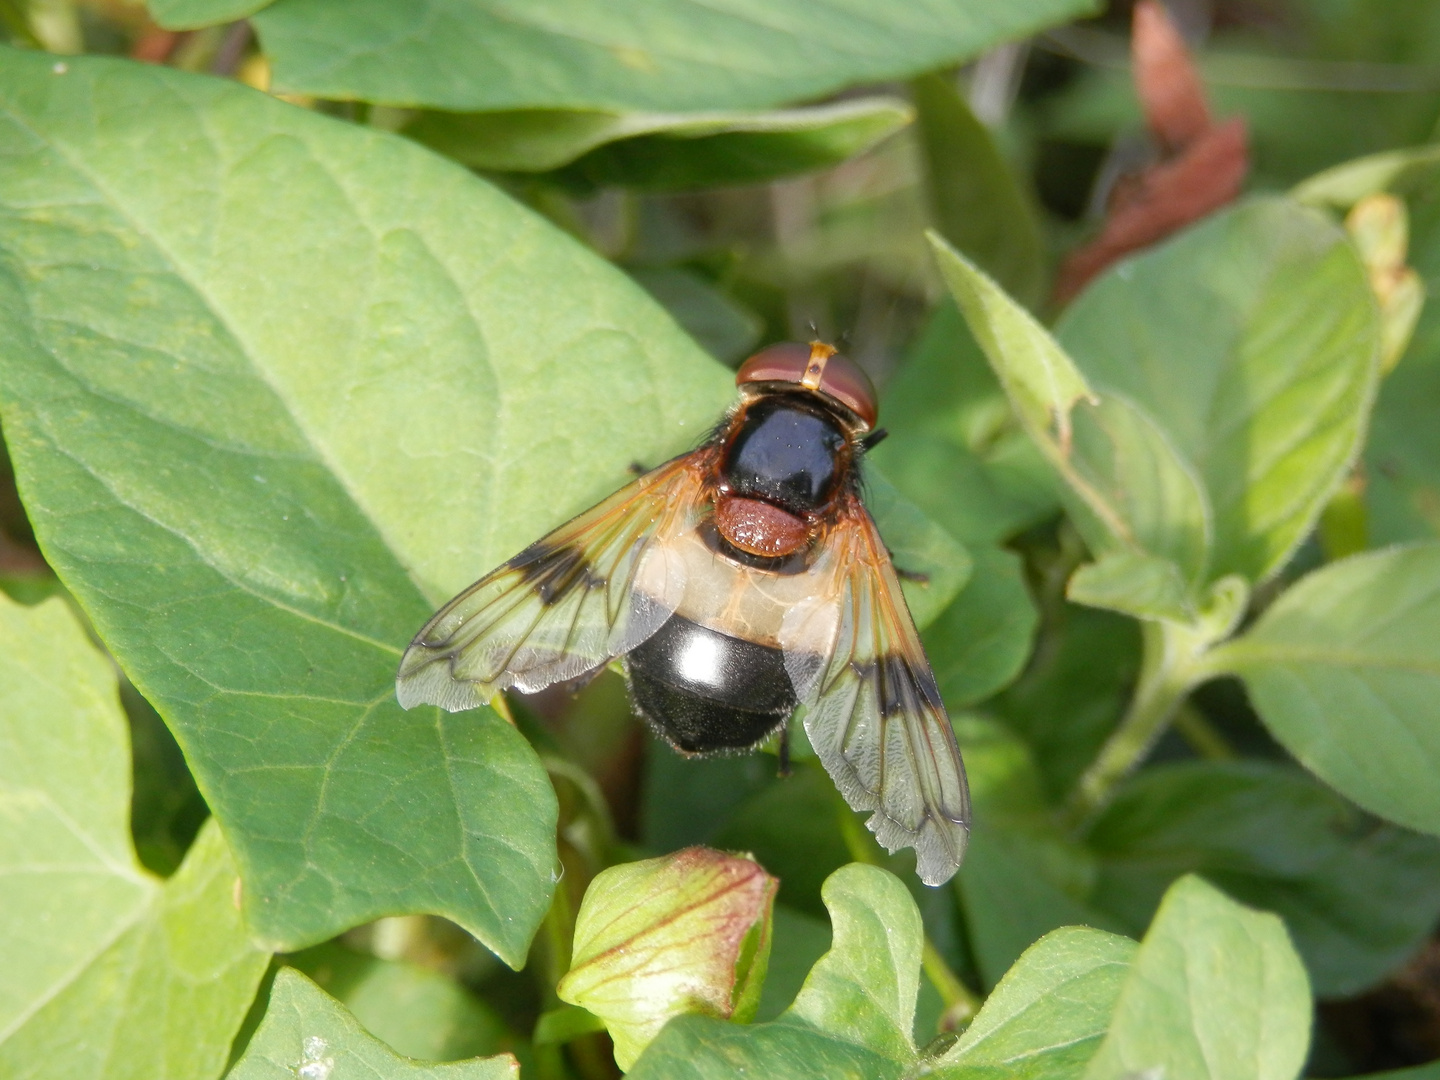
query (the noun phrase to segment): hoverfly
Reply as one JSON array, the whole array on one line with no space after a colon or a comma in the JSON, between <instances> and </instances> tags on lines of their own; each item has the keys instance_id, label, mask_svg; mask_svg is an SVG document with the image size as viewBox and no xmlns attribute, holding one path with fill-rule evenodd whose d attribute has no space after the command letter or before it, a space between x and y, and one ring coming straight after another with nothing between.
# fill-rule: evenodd
<instances>
[{"instance_id":1,"label":"hoverfly","mask_svg":"<svg viewBox=\"0 0 1440 1080\"><path fill-rule=\"evenodd\" d=\"M748 359L737 372L738 400L703 445L654 469L525 549L443 606L408 646L397 675L397 698L406 709L426 702L453 712L479 706L511 687L526 693L588 675L621 658L635 708L657 735L685 756L751 750L778 733L783 772L789 719L800 705L811 745L851 808L872 812L867 824L888 851L914 846L920 879L937 886L955 874L965 849L970 815L967 784L957 744L888 552L861 498L860 462L878 418L875 391L863 370L826 343L772 345Z\"/></svg>"}]
</instances>

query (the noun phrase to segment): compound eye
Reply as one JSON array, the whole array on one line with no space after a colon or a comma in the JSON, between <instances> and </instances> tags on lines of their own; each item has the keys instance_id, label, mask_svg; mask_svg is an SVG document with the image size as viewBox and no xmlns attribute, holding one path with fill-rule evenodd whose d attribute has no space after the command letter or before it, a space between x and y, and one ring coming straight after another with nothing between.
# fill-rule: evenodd
<instances>
[{"instance_id":1,"label":"compound eye","mask_svg":"<svg viewBox=\"0 0 1440 1080\"><path fill-rule=\"evenodd\" d=\"M868 375L856 363L822 343L806 344L787 342L770 345L747 359L736 374L737 385L760 382L795 383L820 393L849 409L869 428L873 428L878 416L877 396Z\"/></svg>"}]
</instances>

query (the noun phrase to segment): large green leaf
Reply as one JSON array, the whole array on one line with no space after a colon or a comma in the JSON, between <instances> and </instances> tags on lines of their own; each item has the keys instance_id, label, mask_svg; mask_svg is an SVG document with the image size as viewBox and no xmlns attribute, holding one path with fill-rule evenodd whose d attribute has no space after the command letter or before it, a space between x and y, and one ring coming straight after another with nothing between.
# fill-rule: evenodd
<instances>
[{"instance_id":1,"label":"large green leaf","mask_svg":"<svg viewBox=\"0 0 1440 1080\"><path fill-rule=\"evenodd\" d=\"M1239 674L1268 729L1308 768L1364 808L1412 828L1440 834L1440 700L1440 544L1429 543L1354 556L1310 574L1281 596L1246 634L1214 651L1208 664L1213 672Z\"/></svg>"},{"instance_id":2,"label":"large green leaf","mask_svg":"<svg viewBox=\"0 0 1440 1080\"><path fill-rule=\"evenodd\" d=\"M988 271L1005 289L1032 309L1042 301L1046 282L1045 247L1032 199L1021 187L989 131L973 114L953 79L931 73L912 82L911 92L918 112L918 131L926 168L926 183L938 231L955 247Z\"/></svg>"},{"instance_id":3,"label":"large green leaf","mask_svg":"<svg viewBox=\"0 0 1440 1080\"><path fill-rule=\"evenodd\" d=\"M907 1064L881 1056L838 1035L779 1020L771 1023L743 1026L693 1013L671 1021L626 1075L634 1080L731 1080L738 1075L764 1076L769 1080L809 1080L821 1076L829 1080L900 1080L909 1073Z\"/></svg>"},{"instance_id":4,"label":"large green leaf","mask_svg":"<svg viewBox=\"0 0 1440 1080\"><path fill-rule=\"evenodd\" d=\"M1150 1073L1172 1080L1294 1080L1306 1060L1312 1006L1306 974L1279 918L1241 907L1197 877L1184 877L1169 890L1130 965L1108 1033L1085 1073L1087 1080L1112 1080L1116 1077Z\"/></svg>"},{"instance_id":5,"label":"large green leaf","mask_svg":"<svg viewBox=\"0 0 1440 1080\"><path fill-rule=\"evenodd\" d=\"M22 489L47 555L141 689L171 724L243 867L247 918L266 941L301 946L376 915L422 909L451 916L516 965L547 906L554 869L555 798L536 757L516 731L487 710L456 716L395 706L392 680L400 651L437 602L624 480L630 460L660 461L694 441L728 398L727 379L638 288L569 239L472 177L401 140L328 120L226 82L115 61L74 59L62 75L41 55L6 53L0 78L0 121L12 163L0 180L0 321L4 326L0 406Z\"/></svg>"},{"instance_id":6,"label":"large green leaf","mask_svg":"<svg viewBox=\"0 0 1440 1080\"><path fill-rule=\"evenodd\" d=\"M427 1064L400 1057L364 1030L342 1005L293 968L283 968L277 974L263 1020L241 1059L229 1074L229 1080L401 1080L519 1080L519 1065L509 1054L444 1065Z\"/></svg>"},{"instance_id":7,"label":"large green leaf","mask_svg":"<svg viewBox=\"0 0 1440 1080\"><path fill-rule=\"evenodd\" d=\"M1232 572L1257 580L1274 573L1304 536L1359 451L1375 387L1379 337L1378 313L1363 267L1342 231L1320 214L1279 198L1249 203L1219 216L1153 251L1117 265L1095 282L1067 311L1056 333L1102 397L1123 396L1153 420L1180 456L1202 479L1214 520L1214 551L1205 576L1210 581Z\"/></svg>"},{"instance_id":8,"label":"large green leaf","mask_svg":"<svg viewBox=\"0 0 1440 1080\"><path fill-rule=\"evenodd\" d=\"M1317 994L1330 997L1355 995L1402 964L1426 938L1440 916L1440 841L1392 826L1378 824L1295 768L1254 761L1175 763L1145 770L1124 786L1087 835L1086 842L1099 858L1100 873L1092 900L1137 932L1145 928L1170 881L1186 872L1199 872L1237 900L1281 914L1306 964Z\"/></svg>"},{"instance_id":9,"label":"large green leaf","mask_svg":"<svg viewBox=\"0 0 1440 1080\"><path fill-rule=\"evenodd\" d=\"M426 112L407 125L403 133L473 168L534 173L570 165L567 174L597 185L609 184L652 190L671 190L762 182L833 165L871 147L910 122L913 113L904 102L890 98L866 98L806 108L750 112L691 113L607 112L527 109L480 113Z\"/></svg>"},{"instance_id":10,"label":"large green leaf","mask_svg":"<svg viewBox=\"0 0 1440 1080\"><path fill-rule=\"evenodd\" d=\"M822 96L849 84L898 78L971 57L995 45L1096 9L1091 0L1016 0L1001 7L975 0L918 0L879 19L871 8L854 0L796 0L780 7L756 5L748 0L633 0L598 5L580 0L421 0L407 5L378 0L279 0L254 17L265 51L273 61L276 86L333 98L350 98L460 110L537 108L675 110L755 108Z\"/></svg>"},{"instance_id":11,"label":"large green leaf","mask_svg":"<svg viewBox=\"0 0 1440 1080\"><path fill-rule=\"evenodd\" d=\"M236 871L214 823L204 829L176 875L163 884L140 867L129 837L130 754L113 667L96 651L61 599L27 610L0 596L0 894L0 954L6 958L0 985L0 1076L34 1078L202 1078L218 1076L270 957L249 942L232 900Z\"/></svg>"},{"instance_id":12,"label":"large green leaf","mask_svg":"<svg viewBox=\"0 0 1440 1080\"><path fill-rule=\"evenodd\" d=\"M1059 1080L1076 1076L1097 1048L1105 1033L1137 945L1129 939L1086 927L1068 927L1051 932L1028 949L1001 980L959 1042L938 1061L933 1074L941 1080L979 1080L1002 1077L1006 1080Z\"/></svg>"}]
</instances>

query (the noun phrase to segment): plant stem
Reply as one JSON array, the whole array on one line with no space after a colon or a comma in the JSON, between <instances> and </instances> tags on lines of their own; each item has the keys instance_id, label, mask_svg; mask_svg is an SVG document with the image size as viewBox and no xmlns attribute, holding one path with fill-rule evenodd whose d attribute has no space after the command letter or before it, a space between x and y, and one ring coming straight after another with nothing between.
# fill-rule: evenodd
<instances>
[{"instance_id":1,"label":"plant stem","mask_svg":"<svg viewBox=\"0 0 1440 1080\"><path fill-rule=\"evenodd\" d=\"M1081 826L1108 803L1118 783L1135 768L1155 744L1195 681L1194 661L1209 642L1191 628L1160 620L1142 623L1143 654L1140 676L1128 712L1074 788L1066 813L1066 824L1073 829Z\"/></svg>"},{"instance_id":2,"label":"plant stem","mask_svg":"<svg viewBox=\"0 0 1440 1080\"><path fill-rule=\"evenodd\" d=\"M1176 711L1173 722L1176 730L1199 756L1208 760L1235 760L1239 754L1220 731L1189 701L1182 703Z\"/></svg>"},{"instance_id":3,"label":"plant stem","mask_svg":"<svg viewBox=\"0 0 1440 1080\"><path fill-rule=\"evenodd\" d=\"M962 1030L979 1010L983 1000L955 974L929 936L924 934L922 951L922 967L927 977L939 995L944 1006L940 1026L942 1030ZM854 813L837 797L837 813L842 835L851 858L855 861L879 866L883 864L868 833L864 830Z\"/></svg>"}]
</instances>

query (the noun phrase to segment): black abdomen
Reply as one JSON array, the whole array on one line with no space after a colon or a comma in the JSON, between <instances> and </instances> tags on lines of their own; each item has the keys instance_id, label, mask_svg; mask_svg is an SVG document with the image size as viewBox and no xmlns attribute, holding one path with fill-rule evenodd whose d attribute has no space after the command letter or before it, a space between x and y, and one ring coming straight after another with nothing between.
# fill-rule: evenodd
<instances>
[{"instance_id":1,"label":"black abdomen","mask_svg":"<svg viewBox=\"0 0 1440 1080\"><path fill-rule=\"evenodd\" d=\"M754 748L784 723L798 704L779 649L739 639L702 626L679 615L674 615L650 638L628 654L627 671L636 706L658 735L688 754Z\"/></svg>"}]
</instances>

